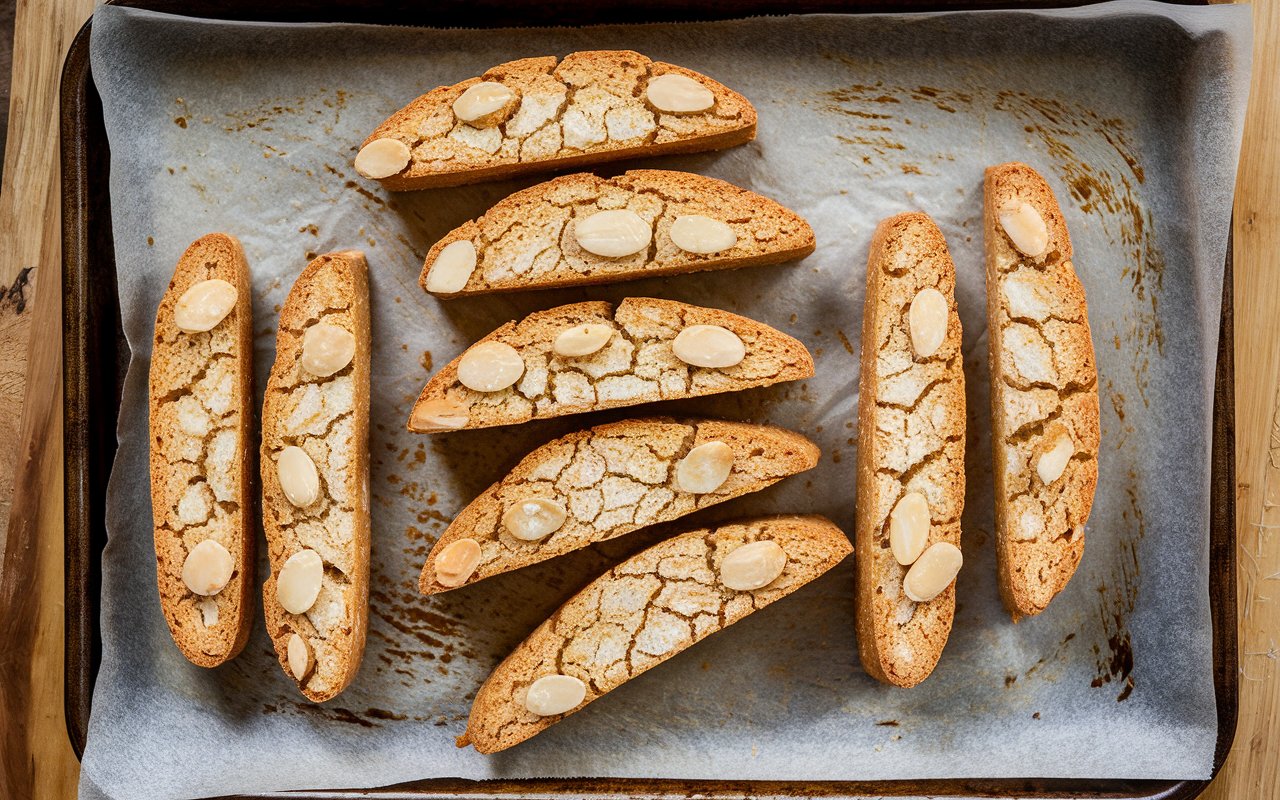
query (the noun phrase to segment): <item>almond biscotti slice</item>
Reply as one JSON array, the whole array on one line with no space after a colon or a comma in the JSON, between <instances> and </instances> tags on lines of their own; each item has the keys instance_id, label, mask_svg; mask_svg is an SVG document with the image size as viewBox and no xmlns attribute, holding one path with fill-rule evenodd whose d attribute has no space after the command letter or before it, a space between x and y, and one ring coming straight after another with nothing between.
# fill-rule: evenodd
<instances>
[{"instance_id":1,"label":"almond biscotti slice","mask_svg":"<svg viewBox=\"0 0 1280 800\"><path fill-rule=\"evenodd\" d=\"M462 185L540 171L577 167L625 158L719 150L754 139L757 119L755 109L744 97L702 74L653 60L633 51L578 51L561 59L551 56L521 59L495 66L479 77L435 89L411 102L382 123L365 141L355 159L355 170L393 191Z\"/></svg>"},{"instance_id":2,"label":"almond biscotti slice","mask_svg":"<svg viewBox=\"0 0 1280 800\"><path fill-rule=\"evenodd\" d=\"M358 250L319 255L297 278L279 315L276 356L266 390L262 415L261 466L264 526L272 572L262 588L266 625L282 667L309 700L321 703L339 694L354 678L362 658L367 630L370 535L368 428L370 381L370 325L366 259Z\"/></svg>"},{"instance_id":3,"label":"almond biscotti slice","mask_svg":"<svg viewBox=\"0 0 1280 800\"><path fill-rule=\"evenodd\" d=\"M657 401L715 394L812 377L813 359L801 342L761 323L724 311L655 298L627 298L615 308L608 302L586 302L556 307L504 325L454 359L428 382L411 412L408 430L425 433L514 424L531 420Z\"/></svg>"},{"instance_id":4,"label":"almond biscotti slice","mask_svg":"<svg viewBox=\"0 0 1280 800\"><path fill-rule=\"evenodd\" d=\"M660 170L634 170L608 180L586 173L560 177L515 193L496 204L486 214L455 229L434 245L426 257L420 283L427 292L446 297L492 292L614 282L663 275L774 264L807 256L815 249L813 230L803 218L770 199L726 182L692 173Z\"/></svg>"},{"instance_id":5,"label":"almond biscotti slice","mask_svg":"<svg viewBox=\"0 0 1280 800\"><path fill-rule=\"evenodd\" d=\"M633 419L594 427L556 439L529 454L506 476L465 507L442 534L428 556L418 585L425 595L441 592L545 560L657 523L669 521L726 500L763 489L788 476L814 468L820 455L818 447L800 434L772 426L705 419Z\"/></svg>"},{"instance_id":6,"label":"almond biscotti slice","mask_svg":"<svg viewBox=\"0 0 1280 800\"><path fill-rule=\"evenodd\" d=\"M998 574L1000 593L1014 620L1041 612L1066 585L1083 557L1085 529L1098 477L1099 409L1096 366L1084 290L1071 264L1072 248L1063 214L1050 187L1036 171L1025 164L1010 163L988 168L985 179L984 224L987 285Z\"/></svg>"},{"instance_id":7,"label":"almond biscotti slice","mask_svg":"<svg viewBox=\"0 0 1280 800\"><path fill-rule=\"evenodd\" d=\"M860 376L856 535L856 620L860 659L867 673L878 680L906 688L926 679L938 662L952 626L955 606L954 579L962 564L960 520L964 502L965 397L961 344L962 331L954 297L955 268L941 231L925 213L906 213L881 221L874 234L868 259Z\"/></svg>"},{"instance_id":8,"label":"almond biscotti slice","mask_svg":"<svg viewBox=\"0 0 1280 800\"><path fill-rule=\"evenodd\" d=\"M171 634L185 657L199 666L214 667L237 655L247 642L255 605L248 600L254 572L254 526L252 516L252 308L249 268L239 241L229 235L214 232L192 243L181 257L157 313L149 375L150 474L159 596Z\"/></svg>"},{"instance_id":9,"label":"almond biscotti slice","mask_svg":"<svg viewBox=\"0 0 1280 800\"><path fill-rule=\"evenodd\" d=\"M476 694L465 734L457 740L460 747L472 745L481 753L497 752L519 744L652 667L821 576L847 556L853 548L841 530L822 516L775 516L691 531L654 545L614 567L570 599L499 664Z\"/></svg>"}]
</instances>

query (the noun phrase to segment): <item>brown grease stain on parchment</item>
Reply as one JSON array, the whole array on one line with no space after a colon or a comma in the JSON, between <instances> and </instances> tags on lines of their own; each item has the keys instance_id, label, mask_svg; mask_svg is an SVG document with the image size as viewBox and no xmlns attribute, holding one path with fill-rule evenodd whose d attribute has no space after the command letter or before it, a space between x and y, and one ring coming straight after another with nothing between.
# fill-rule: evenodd
<instances>
[{"instance_id":1,"label":"brown grease stain on parchment","mask_svg":"<svg viewBox=\"0 0 1280 800\"><path fill-rule=\"evenodd\" d=\"M1144 408L1149 406L1150 362L1164 354L1164 335L1158 311L1165 267L1164 256L1155 242L1152 212L1142 203L1139 191L1147 177L1125 120L1101 116L1097 111L1077 103L1008 90L960 90L930 86L904 86L878 81L854 84L820 92L817 103L822 110L850 117L850 131L835 137L843 145L855 148L856 158L870 172L887 168L909 175L928 175L925 163L952 160L946 153L913 154L900 128L920 125L921 109L955 113L962 106L977 113L1006 114L1021 122L1026 134L1044 144L1053 163L1049 166L1066 184L1077 211L1095 218L1125 262L1120 277L1137 301L1135 313L1125 315L1125 330L1094 331L1095 347L1111 338L1118 352L1130 354L1133 379ZM1128 471L1123 488L1129 498L1122 529L1115 532L1119 553L1111 579L1097 588L1104 641L1093 645L1098 670L1091 686L1120 685L1117 701L1128 699L1134 687L1134 655L1127 620L1135 606L1139 584L1138 546L1145 534L1134 469ZM1099 390L1114 412L1116 436L1103 437L1121 451L1134 431L1132 422L1125 422L1126 398L1106 376L1100 376ZM865 66L843 56L829 54L828 58L857 67ZM1018 676L1006 676L1006 686L1013 686ZM1061 652L1071 639L1070 635L1056 650Z\"/></svg>"}]
</instances>

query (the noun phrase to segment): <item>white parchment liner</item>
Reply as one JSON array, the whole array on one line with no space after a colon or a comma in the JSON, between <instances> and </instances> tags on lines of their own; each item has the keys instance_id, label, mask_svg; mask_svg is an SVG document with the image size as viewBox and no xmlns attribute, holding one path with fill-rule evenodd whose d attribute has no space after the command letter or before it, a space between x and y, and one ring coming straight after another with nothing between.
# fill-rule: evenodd
<instances>
[{"instance_id":1,"label":"white parchment liner","mask_svg":"<svg viewBox=\"0 0 1280 800\"><path fill-rule=\"evenodd\" d=\"M627 776L756 779L867 779L1004 776L1206 778L1215 738L1207 569L1209 428L1223 263L1248 73L1250 9L1125 2L1069 11L762 18L709 24L487 31L212 23L105 6L93 18L92 63L110 134L112 214L123 324L133 352L119 423L120 448L111 479L102 587L102 654L82 775L82 796L134 800L301 788L371 786L427 777ZM642 409L639 413L708 413L791 426L819 441L824 457L815 471L684 522L771 511L824 512L852 534L858 350L866 249L877 220L913 208L935 216L957 261L969 407L968 491L956 625L935 675L909 692L877 685L857 667L851 606L853 561L513 750L490 758L454 748L474 691L493 664L578 586L665 532L641 533L433 599L414 589L424 554L449 517L538 443L605 418L590 416L432 438L405 432L407 410L431 370L504 321L566 301L651 294L745 313L802 338L816 355L816 378L804 383ZM154 310L183 248L209 230L238 235L253 267L259 387L272 361L277 307L312 254L357 246L369 255L373 299L373 584L369 646L356 683L327 706L307 705L278 668L260 620L242 656L211 672L187 664L169 638L156 598L146 463L146 379ZM726 179L778 199L812 221L819 249L800 264L584 289L439 302L416 286L423 254L438 237L512 191L545 178L390 196L348 166L366 132L413 96L518 57L628 47L723 79L758 105L759 140L728 152L614 164L687 169ZM1064 206L1089 303L1100 375L1103 438L1099 487L1080 572L1043 615L1014 626L1001 608L994 582L980 218L983 167L1023 159L1044 172Z\"/></svg>"}]
</instances>

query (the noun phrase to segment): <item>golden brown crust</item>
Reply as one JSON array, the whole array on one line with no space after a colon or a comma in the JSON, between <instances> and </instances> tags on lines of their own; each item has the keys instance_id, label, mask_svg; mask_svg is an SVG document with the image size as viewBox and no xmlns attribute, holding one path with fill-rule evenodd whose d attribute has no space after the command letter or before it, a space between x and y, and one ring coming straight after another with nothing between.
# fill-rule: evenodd
<instances>
[{"instance_id":1,"label":"golden brown crust","mask_svg":"<svg viewBox=\"0 0 1280 800\"><path fill-rule=\"evenodd\" d=\"M502 179L531 172L582 167L625 158L720 150L747 142L755 138L756 110L744 97L706 76L680 67L653 61L634 51L583 51L563 57L527 58L495 66L481 76L438 88L415 99L376 128L361 147L378 138L396 138L410 147L413 159L402 172L379 181L385 188L395 191L445 187ZM469 87L482 81L497 81L515 90L520 100L510 119L496 128L480 129L456 120L451 104ZM682 74L703 84L715 96L715 104L708 112L676 115L655 112L643 99L649 78L670 73Z\"/></svg>"},{"instance_id":2,"label":"golden brown crust","mask_svg":"<svg viewBox=\"0 0 1280 800\"><path fill-rule=\"evenodd\" d=\"M433 547L422 570L419 586L424 595L455 589L435 580L434 558L445 547L462 538L472 538L482 545L482 561L463 585L539 562L657 523L669 521L701 509L767 487L788 476L814 468L820 455L818 447L800 434L772 426L706 419L679 420L663 418L626 420L598 426L561 437L531 452L507 476L495 483L460 512ZM681 490L676 482L675 466L693 448L713 441L726 443L734 452L733 468L725 482L713 492L698 495ZM525 542L510 535L501 524L502 515L514 504L536 496L560 503L569 514L563 526L542 540Z\"/></svg>"},{"instance_id":3,"label":"golden brown crust","mask_svg":"<svg viewBox=\"0 0 1280 800\"><path fill-rule=\"evenodd\" d=\"M247 600L254 574L253 449L247 446L252 434L252 308L249 268L239 242L231 235L216 233L203 236L185 250L157 312L149 379L150 470L158 585L161 605L175 643L192 663L213 668L238 654L247 641L255 605ZM212 279L224 280L236 287L237 299L231 312L213 330L202 333L182 333L174 323L174 306L193 284ZM218 594L204 599L188 590L182 579L182 569L189 550L205 539L214 539L232 554L235 566L231 580Z\"/></svg>"},{"instance_id":4,"label":"golden brown crust","mask_svg":"<svg viewBox=\"0 0 1280 800\"><path fill-rule=\"evenodd\" d=\"M832 523L821 516L778 516L747 520L710 529L694 530L659 543L615 566L568 601L497 666L476 695L465 734L458 741L459 746L473 745L480 753L494 753L526 740L627 681L759 609L795 591L835 566L852 551L847 537ZM787 555L786 567L775 581L755 591L734 591L721 585L718 571L725 556L741 545L760 540L775 540ZM580 679L587 687L585 700L566 714L538 717L523 707L525 691L535 679L556 672Z\"/></svg>"},{"instance_id":5,"label":"golden brown crust","mask_svg":"<svg viewBox=\"0 0 1280 800\"><path fill-rule=\"evenodd\" d=\"M432 377L420 395L408 422L409 431L422 432L488 427L654 401L716 394L812 377L813 359L801 342L766 325L729 312L655 298L627 298L615 308L607 302L583 302L536 312L518 322L507 323L480 341L498 341L514 347L525 363L524 374L513 387L483 394L463 386L458 379L459 356ZM746 346L746 357L736 366L721 369L694 367L679 360L672 351L672 341L684 327L697 324L723 326L738 335ZM564 360L550 352L557 333L583 323L604 323L614 328L613 338L601 351L589 356ZM458 421L449 427L426 423L425 413L455 414Z\"/></svg>"},{"instance_id":6,"label":"golden brown crust","mask_svg":"<svg viewBox=\"0 0 1280 800\"><path fill-rule=\"evenodd\" d=\"M298 687L313 702L332 699L352 681L361 664L367 628L370 539L368 436L370 356L370 327L366 260L360 251L343 251L318 256L300 273L280 313L276 357L266 389L262 417L261 464L264 526L272 572L263 586L265 621L282 668L292 680L287 654L288 641L295 631L305 639L314 655L315 666ZM276 580L285 559L303 549L314 549L326 564L321 593L309 611L296 615L287 613L276 598ZM305 329L320 320L350 331L356 338L355 357L347 367L322 379L306 372L299 363ZM294 507L281 490L276 464L280 451L291 444L303 448L316 464L321 480L320 498L305 508Z\"/></svg>"},{"instance_id":7,"label":"golden brown crust","mask_svg":"<svg viewBox=\"0 0 1280 800\"><path fill-rule=\"evenodd\" d=\"M1085 528L1098 476L1099 422L1096 369L1084 291L1071 263L1072 249L1063 214L1047 182L1026 164L1011 163L992 167L986 171L984 213L991 382L993 455L996 492L996 531L999 589L1014 620L1041 612L1071 578L1083 554ZM1032 204L1046 222L1050 243L1043 256L1027 258L1014 247L998 220L1000 209L1018 201ZM1062 476L1046 487L1034 467L1049 438L1065 430L1070 434L1075 450Z\"/></svg>"},{"instance_id":8,"label":"golden brown crust","mask_svg":"<svg viewBox=\"0 0 1280 800\"><path fill-rule=\"evenodd\" d=\"M471 241L477 250L477 265L465 287L457 293L435 293L447 297L493 292L597 284L657 276L775 264L810 255L815 247L813 230L803 218L770 199L723 181L691 173L662 170L633 170L608 180L585 172L559 177L508 196L479 218L466 223L439 240L426 256L420 282L426 291L429 271L444 247L459 241ZM654 226L650 248L624 258L604 258L581 249L573 235L574 222L603 209L629 208ZM683 215L700 215L728 223L737 235L737 242L728 250L702 256L676 247L669 232L676 218Z\"/></svg>"},{"instance_id":9,"label":"golden brown crust","mask_svg":"<svg viewBox=\"0 0 1280 800\"><path fill-rule=\"evenodd\" d=\"M905 596L901 587L908 568L900 565L889 548L888 515L904 494L917 491L927 497L932 525L928 543L947 542L960 547L960 521L964 500L965 401L961 326L954 297L955 268L940 230L925 213L906 213L882 221L876 229L868 258L860 383L856 541L856 619L860 659L867 673L881 681L908 688L927 678L937 664L951 629L955 605L955 582L929 602L916 603ZM928 286L937 289L948 302L948 327L941 347L927 359L914 353L908 323L908 310L917 293Z\"/></svg>"}]
</instances>

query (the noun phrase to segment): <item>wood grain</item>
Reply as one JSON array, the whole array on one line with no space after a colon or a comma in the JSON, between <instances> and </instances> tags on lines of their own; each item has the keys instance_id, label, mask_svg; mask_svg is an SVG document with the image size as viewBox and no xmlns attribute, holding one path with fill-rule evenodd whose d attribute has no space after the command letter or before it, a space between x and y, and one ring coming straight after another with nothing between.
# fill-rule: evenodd
<instances>
[{"instance_id":1,"label":"wood grain","mask_svg":"<svg viewBox=\"0 0 1280 800\"><path fill-rule=\"evenodd\" d=\"M0 305L0 531L8 532L0 548L0 748L0 798L74 798L79 767L67 737L63 713L63 497L62 450L60 232L58 152L58 87L63 57L76 32L93 7L92 0L39 1L20 4L15 22L14 63L6 161L0 193L0 287L7 287Z\"/></svg>"},{"instance_id":2,"label":"wood grain","mask_svg":"<svg viewBox=\"0 0 1280 800\"><path fill-rule=\"evenodd\" d=\"M1202 797L1212 800L1276 796L1280 791L1280 670L1277 665L1280 643L1280 291L1280 271L1276 262L1280 237L1280 0L1261 0L1253 4L1254 38L1252 86L1235 201L1234 248L1235 270L1236 417L1238 600L1240 620L1240 689L1239 718L1234 745L1221 772Z\"/></svg>"},{"instance_id":3,"label":"wood grain","mask_svg":"<svg viewBox=\"0 0 1280 800\"><path fill-rule=\"evenodd\" d=\"M0 530L5 530L0 595L0 798L73 798L79 769L67 738L63 714L63 586L58 173L57 168L57 82L67 45L93 7L93 0L27 0L18 9L9 140L0 199L0 288L9 289L22 270L31 269L21 295L7 292L0 302ZM1280 270L1273 265L1280 248L1280 0L1259 0L1254 5L1255 32L1253 85L1237 191L1235 228L1238 512L1241 632L1240 721L1233 749L1220 776L1203 795L1214 800L1265 796L1280 783L1280 760L1275 743L1280 736L1280 501Z\"/></svg>"}]
</instances>

